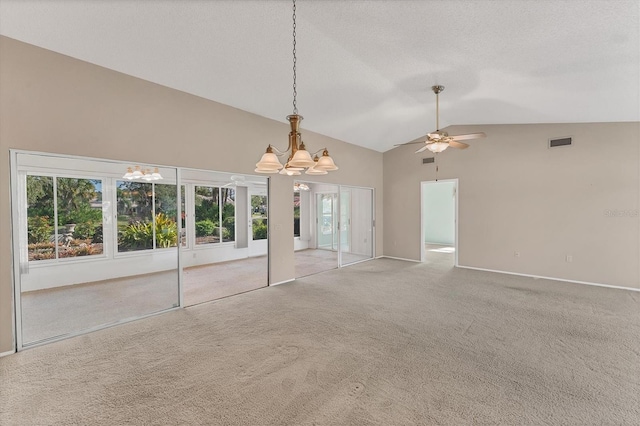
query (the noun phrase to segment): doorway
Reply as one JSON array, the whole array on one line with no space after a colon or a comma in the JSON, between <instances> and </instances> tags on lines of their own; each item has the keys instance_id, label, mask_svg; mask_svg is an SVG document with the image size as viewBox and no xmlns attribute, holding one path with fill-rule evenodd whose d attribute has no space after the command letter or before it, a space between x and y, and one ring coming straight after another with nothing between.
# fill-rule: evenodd
<instances>
[{"instance_id":1,"label":"doorway","mask_svg":"<svg viewBox=\"0 0 640 426\"><path fill-rule=\"evenodd\" d=\"M458 179L447 179L449 180L429 181L421 182L421 261L444 266L458 266L458 260Z\"/></svg>"}]
</instances>

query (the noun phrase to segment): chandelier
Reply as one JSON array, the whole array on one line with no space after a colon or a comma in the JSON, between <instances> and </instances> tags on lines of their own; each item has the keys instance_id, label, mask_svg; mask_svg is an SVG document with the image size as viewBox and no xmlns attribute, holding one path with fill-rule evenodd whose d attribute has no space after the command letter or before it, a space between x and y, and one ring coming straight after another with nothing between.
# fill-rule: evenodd
<instances>
[{"instance_id":1,"label":"chandelier","mask_svg":"<svg viewBox=\"0 0 640 426\"><path fill-rule=\"evenodd\" d=\"M296 182L294 184L294 192L305 191L310 191L310 189L308 185L304 183Z\"/></svg>"},{"instance_id":2,"label":"chandelier","mask_svg":"<svg viewBox=\"0 0 640 426\"><path fill-rule=\"evenodd\" d=\"M296 67L297 58L296 55L296 1L293 0L293 115L286 116L291 128L289 135L288 146L286 150L280 150L269 144L260 161L256 165L255 172L262 173L279 173L285 175L300 175L302 171L310 175L323 175L338 168L329 154L327 149L323 148L311 154L307 150L300 133L299 127L303 117L298 114L297 104ZM288 155L287 162L283 165L277 157ZM323 155L317 157L321 151Z\"/></svg>"}]
</instances>

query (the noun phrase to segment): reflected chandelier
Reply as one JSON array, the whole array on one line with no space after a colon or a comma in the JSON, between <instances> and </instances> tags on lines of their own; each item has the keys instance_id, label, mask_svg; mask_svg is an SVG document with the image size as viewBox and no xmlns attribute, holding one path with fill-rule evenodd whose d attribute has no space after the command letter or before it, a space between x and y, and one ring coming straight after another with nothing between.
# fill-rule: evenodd
<instances>
[{"instance_id":1,"label":"reflected chandelier","mask_svg":"<svg viewBox=\"0 0 640 426\"><path fill-rule=\"evenodd\" d=\"M306 170L305 174L314 175L323 175L338 168L329 154L327 149L323 148L311 154L307 151L299 130L299 125L303 118L298 112L297 106L296 67L297 58L296 55L296 1L293 0L293 114L286 117L292 127L289 136L288 148L283 151L276 148L271 145L268 146L260 161L256 165L255 172L262 173L278 173L291 176L294 175L300 175L302 171ZM283 166L277 156L283 156L289 154L286 164ZM322 152L322 157L318 157L319 152Z\"/></svg>"},{"instance_id":2,"label":"reflected chandelier","mask_svg":"<svg viewBox=\"0 0 640 426\"><path fill-rule=\"evenodd\" d=\"M143 169L139 166L135 166L135 170L128 166L126 174L122 178L133 181L134 180L154 181L163 179L163 177L161 176L157 167L155 167L153 172L149 169Z\"/></svg>"}]
</instances>

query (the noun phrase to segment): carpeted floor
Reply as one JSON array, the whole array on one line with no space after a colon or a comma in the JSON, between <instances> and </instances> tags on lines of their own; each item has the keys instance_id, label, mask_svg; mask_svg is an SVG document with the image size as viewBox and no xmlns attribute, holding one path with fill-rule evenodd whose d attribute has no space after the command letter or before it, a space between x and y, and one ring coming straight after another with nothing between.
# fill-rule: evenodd
<instances>
[{"instance_id":1,"label":"carpeted floor","mask_svg":"<svg viewBox=\"0 0 640 426\"><path fill-rule=\"evenodd\" d=\"M0 359L0 424L5 425L179 425L438 425L494 424L507 425L638 425L640 418L640 293L452 268L447 261L420 264L387 259L380 259L172 312L28 350Z\"/></svg>"},{"instance_id":2,"label":"carpeted floor","mask_svg":"<svg viewBox=\"0 0 640 426\"><path fill-rule=\"evenodd\" d=\"M22 293L22 317L23 343L27 345L50 339L132 319L178 306L178 271L162 272ZM190 306L222 298L267 286L268 266L267 255L185 268L183 272L184 304ZM302 250L295 254L296 270L304 276L338 268L337 252L326 250ZM364 256L343 254L343 262L364 260Z\"/></svg>"},{"instance_id":3,"label":"carpeted floor","mask_svg":"<svg viewBox=\"0 0 640 426\"><path fill-rule=\"evenodd\" d=\"M259 256L244 259L217 263L187 268L183 270L184 305L189 306L210 301L248 291L267 286L268 282L268 256Z\"/></svg>"},{"instance_id":4,"label":"carpeted floor","mask_svg":"<svg viewBox=\"0 0 640 426\"><path fill-rule=\"evenodd\" d=\"M338 268L338 253L334 251L322 249L303 249L295 252L295 277L299 278L327 271Z\"/></svg>"}]
</instances>

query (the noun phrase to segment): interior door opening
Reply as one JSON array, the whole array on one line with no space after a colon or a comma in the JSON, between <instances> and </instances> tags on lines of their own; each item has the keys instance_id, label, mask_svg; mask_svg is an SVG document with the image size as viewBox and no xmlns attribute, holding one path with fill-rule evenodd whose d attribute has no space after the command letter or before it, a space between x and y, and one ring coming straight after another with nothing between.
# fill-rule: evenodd
<instances>
[{"instance_id":1,"label":"interior door opening","mask_svg":"<svg viewBox=\"0 0 640 426\"><path fill-rule=\"evenodd\" d=\"M444 266L458 266L458 231L457 226L458 210L457 206L458 194L458 179L430 181L421 182L421 261Z\"/></svg>"}]
</instances>

